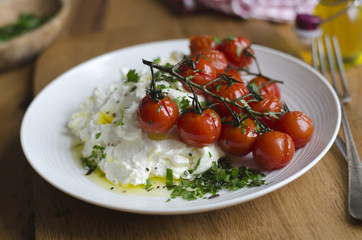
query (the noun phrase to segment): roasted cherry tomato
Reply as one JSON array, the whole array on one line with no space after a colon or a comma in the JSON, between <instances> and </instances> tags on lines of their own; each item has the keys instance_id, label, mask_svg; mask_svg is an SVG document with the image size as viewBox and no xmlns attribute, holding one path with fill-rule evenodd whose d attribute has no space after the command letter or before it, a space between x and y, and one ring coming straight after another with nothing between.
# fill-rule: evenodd
<instances>
[{"instance_id":1,"label":"roasted cherry tomato","mask_svg":"<svg viewBox=\"0 0 362 240\"><path fill-rule=\"evenodd\" d=\"M190 43L190 49L191 55L193 55L203 49L215 49L217 48L217 44L211 36L205 35L197 35L199 36L194 36L190 37L189 41Z\"/></svg>"},{"instance_id":2,"label":"roasted cherry tomato","mask_svg":"<svg viewBox=\"0 0 362 240\"><path fill-rule=\"evenodd\" d=\"M288 164L291 160L294 155L295 150L294 143L292 139L288 134L277 131L271 131L265 133L256 139L253 148L253 158L264 168L269 170L282 168Z\"/></svg>"},{"instance_id":3,"label":"roasted cherry tomato","mask_svg":"<svg viewBox=\"0 0 362 240\"><path fill-rule=\"evenodd\" d=\"M200 85L204 85L216 78L217 74L217 72L212 63L212 62L198 55L191 57L194 66L191 66L185 63L182 67L181 65L181 70L180 74L185 77L189 79L192 82ZM196 94L202 94L204 93L196 88L193 88ZM186 90L190 91L189 87L185 84L183 83L184 86Z\"/></svg>"},{"instance_id":4,"label":"roasted cherry tomato","mask_svg":"<svg viewBox=\"0 0 362 240\"><path fill-rule=\"evenodd\" d=\"M221 128L221 121L219 116L214 110L210 109L205 109L201 115L193 111L185 111L179 118L177 124L178 134L182 141L191 146L197 147L201 148L209 145L215 142L218 138L220 134Z\"/></svg>"},{"instance_id":5,"label":"roasted cherry tomato","mask_svg":"<svg viewBox=\"0 0 362 240\"><path fill-rule=\"evenodd\" d=\"M268 95L272 95L280 99L280 91L278 86L276 82L274 82L270 81L263 77L256 77L249 81L248 85L253 85L257 88L259 92L262 96L264 98Z\"/></svg>"},{"instance_id":6,"label":"roasted cherry tomato","mask_svg":"<svg viewBox=\"0 0 362 240\"><path fill-rule=\"evenodd\" d=\"M201 55L199 56L202 58L203 58L211 63L216 70L217 74L224 73L224 72L227 67L228 62L225 56L221 51L214 49L202 49L193 56Z\"/></svg>"},{"instance_id":7,"label":"roasted cherry tomato","mask_svg":"<svg viewBox=\"0 0 362 240\"><path fill-rule=\"evenodd\" d=\"M278 131L280 131L286 133L291 136L294 142L296 150L297 149L298 149L305 146L310 140L313 134L314 128L313 122L312 121L307 115L302 112L298 111L291 111L286 113L281 116L278 122Z\"/></svg>"},{"instance_id":8,"label":"roasted cherry tomato","mask_svg":"<svg viewBox=\"0 0 362 240\"><path fill-rule=\"evenodd\" d=\"M252 147L257 137L258 137L257 128L253 120L249 118L244 120L243 121L240 126L235 126L231 123L233 120L231 116L227 118L222 124L221 131L219 138L219 143L223 150L228 153L237 156L244 156L248 154L252 151Z\"/></svg>"},{"instance_id":9,"label":"roasted cherry tomato","mask_svg":"<svg viewBox=\"0 0 362 240\"><path fill-rule=\"evenodd\" d=\"M255 111L257 112L266 114L271 113L279 114L281 113L283 109L283 105L280 99L272 95L267 95L262 101L258 102L254 102L250 103L251 108ZM269 116L267 117L270 119L262 118L261 119L268 127L272 129L276 129L278 121L277 121L279 117L275 117Z\"/></svg>"},{"instance_id":10,"label":"roasted cherry tomato","mask_svg":"<svg viewBox=\"0 0 362 240\"><path fill-rule=\"evenodd\" d=\"M141 127L143 129L147 132L153 134L159 134L167 132L176 122L178 118L179 112L177 104L173 101L167 97L165 97L156 101L152 100L149 95L143 98L140 103L138 109L138 116Z\"/></svg>"},{"instance_id":11,"label":"roasted cherry tomato","mask_svg":"<svg viewBox=\"0 0 362 240\"><path fill-rule=\"evenodd\" d=\"M245 84L239 75L234 71L226 72L225 76L230 79L231 78L231 82L228 80L222 79L212 84L209 90L215 94L226 99L233 100L237 99L246 95L250 93L249 92ZM222 117L231 115L226 106L222 102L215 98L208 96L208 100L212 102L216 103L215 108L219 114ZM229 104L228 105L234 112L239 113L244 113L239 107ZM238 101L239 105L243 106L242 102ZM247 97L245 100L248 101Z\"/></svg>"},{"instance_id":12,"label":"roasted cherry tomato","mask_svg":"<svg viewBox=\"0 0 362 240\"><path fill-rule=\"evenodd\" d=\"M254 57L253 58L254 53L251 49L249 40L244 37L241 36L237 37L229 37L223 40L222 44L217 48L224 53L229 62L229 65L234 68L243 68L248 67L251 63L253 61Z\"/></svg>"}]
</instances>

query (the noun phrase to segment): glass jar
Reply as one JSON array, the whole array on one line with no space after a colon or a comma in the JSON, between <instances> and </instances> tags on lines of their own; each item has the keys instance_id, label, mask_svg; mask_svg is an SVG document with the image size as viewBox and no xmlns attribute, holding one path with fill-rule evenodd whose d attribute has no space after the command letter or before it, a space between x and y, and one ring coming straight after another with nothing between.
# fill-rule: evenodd
<instances>
[{"instance_id":1,"label":"glass jar","mask_svg":"<svg viewBox=\"0 0 362 240\"><path fill-rule=\"evenodd\" d=\"M348 65L354 65L362 63L362 9L360 4L361 0L321 0L315 9L315 15L321 17L325 22L321 24L323 34L327 34L331 36L335 36L338 38L344 62ZM325 20L334 15L335 17L327 21Z\"/></svg>"}]
</instances>

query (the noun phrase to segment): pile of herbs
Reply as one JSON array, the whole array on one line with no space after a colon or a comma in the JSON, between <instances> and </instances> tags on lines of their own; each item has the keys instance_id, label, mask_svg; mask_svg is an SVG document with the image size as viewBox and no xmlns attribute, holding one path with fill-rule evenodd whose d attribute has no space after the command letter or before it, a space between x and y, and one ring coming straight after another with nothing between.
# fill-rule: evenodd
<instances>
[{"instance_id":1,"label":"pile of herbs","mask_svg":"<svg viewBox=\"0 0 362 240\"><path fill-rule=\"evenodd\" d=\"M10 24L0 28L0 43L3 42L7 41L11 39L19 36L39 27L49 20L49 18L47 17L38 17L34 15L30 14L20 14L15 24Z\"/></svg>"},{"instance_id":2,"label":"pile of herbs","mask_svg":"<svg viewBox=\"0 0 362 240\"><path fill-rule=\"evenodd\" d=\"M237 167L231 165L231 161L225 158L221 158L218 163L214 162L213 163L211 168L205 172L198 175L193 179L189 180L180 177L180 182L178 185L174 185L172 170L167 168L166 181L166 185L168 190L172 191L170 199L168 201L177 197L180 197L185 200L194 200L200 198L206 198L205 195L210 195L208 198L212 198L219 196L218 192L223 189L235 191L245 187L255 187L263 185L266 181L262 178L266 176L258 170L252 169L245 166ZM189 171L191 174L195 169Z\"/></svg>"}]
</instances>

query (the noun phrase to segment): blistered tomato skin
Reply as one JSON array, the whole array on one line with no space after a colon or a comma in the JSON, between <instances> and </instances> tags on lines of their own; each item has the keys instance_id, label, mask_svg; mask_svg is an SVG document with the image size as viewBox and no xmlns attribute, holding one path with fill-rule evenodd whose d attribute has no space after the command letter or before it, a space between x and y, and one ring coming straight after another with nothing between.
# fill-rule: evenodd
<instances>
[{"instance_id":1,"label":"blistered tomato skin","mask_svg":"<svg viewBox=\"0 0 362 240\"><path fill-rule=\"evenodd\" d=\"M278 169L282 168L288 164L294 156L295 148L294 143L292 139L288 134L277 131L272 131L265 133L258 138L257 139L253 147L253 156L256 161L264 168L268 170Z\"/></svg>"},{"instance_id":2,"label":"blistered tomato skin","mask_svg":"<svg viewBox=\"0 0 362 240\"><path fill-rule=\"evenodd\" d=\"M276 113L281 113L283 109L283 105L280 99L272 95L266 95L263 100L259 102L256 102L250 103L251 108L255 111L261 113L267 113L271 112ZM277 128L278 120L278 119L270 117L270 119L262 118L261 119L268 127L275 130Z\"/></svg>"},{"instance_id":3,"label":"blistered tomato skin","mask_svg":"<svg viewBox=\"0 0 362 240\"><path fill-rule=\"evenodd\" d=\"M233 37L225 39L218 48L218 49L224 53L229 62L230 67L237 68L243 68L248 67L251 63L253 61L254 57L253 58L254 53L250 47L250 43L248 39L244 37L240 36L238 37Z\"/></svg>"},{"instance_id":4,"label":"blistered tomato skin","mask_svg":"<svg viewBox=\"0 0 362 240\"><path fill-rule=\"evenodd\" d=\"M190 48L191 55L193 55L200 51L204 49L215 49L217 48L217 44L211 36L205 35L198 35L196 36L191 36L189 40L190 44L189 48Z\"/></svg>"},{"instance_id":5,"label":"blistered tomato skin","mask_svg":"<svg viewBox=\"0 0 362 240\"><path fill-rule=\"evenodd\" d=\"M200 55L199 58L204 58L205 60L210 62L215 69L217 74L217 75L224 72L227 67L228 62L225 56L221 51L214 49L203 49L193 55L193 57Z\"/></svg>"},{"instance_id":6,"label":"blistered tomato skin","mask_svg":"<svg viewBox=\"0 0 362 240\"><path fill-rule=\"evenodd\" d=\"M178 134L182 141L188 145L201 148L209 145L215 142L218 138L220 134L221 128L221 121L219 116L214 110L210 109L205 109L201 115L196 113L192 111L187 111L182 114L179 118L177 124Z\"/></svg>"},{"instance_id":7,"label":"blistered tomato skin","mask_svg":"<svg viewBox=\"0 0 362 240\"><path fill-rule=\"evenodd\" d=\"M256 77L252 79L248 84L255 84L258 88L260 93L263 97L264 98L268 95L272 95L280 99L281 97L279 88L276 82L268 82L268 80L266 78L262 77Z\"/></svg>"},{"instance_id":8,"label":"blistered tomato skin","mask_svg":"<svg viewBox=\"0 0 362 240\"><path fill-rule=\"evenodd\" d=\"M314 130L314 126L312 120L307 115L302 112L298 111L292 111L286 113L281 116L279 121L278 124L278 131L280 131L286 133L291 136L294 142L296 150L297 149L304 147L310 140L313 134Z\"/></svg>"},{"instance_id":9,"label":"blistered tomato skin","mask_svg":"<svg viewBox=\"0 0 362 240\"><path fill-rule=\"evenodd\" d=\"M238 99L250 93L249 92L245 84L241 78L235 71L231 71L224 74L238 81L231 84L227 83L225 80L221 80L217 81L210 86L209 90L215 94L229 100L233 100ZM230 116L230 112L226 106L219 100L208 95L208 101L209 101L217 104L214 107L217 111L221 117ZM231 110L239 114L243 114L243 110L240 108L231 104L228 104ZM238 101L239 106L243 106L242 102ZM248 101L248 97L243 100Z\"/></svg>"},{"instance_id":10,"label":"blistered tomato skin","mask_svg":"<svg viewBox=\"0 0 362 240\"><path fill-rule=\"evenodd\" d=\"M251 119L247 119L243 121L242 125L237 127L232 125L231 123L226 123L232 121L232 117L228 117L222 125L220 136L218 141L222 149L226 152L232 155L237 156L244 156L250 153L252 150L253 145L257 137L258 137L257 128L253 120Z\"/></svg>"},{"instance_id":11,"label":"blistered tomato skin","mask_svg":"<svg viewBox=\"0 0 362 240\"><path fill-rule=\"evenodd\" d=\"M138 112L138 117L140 124L141 128L147 132L153 134L159 134L164 133L171 129L175 124L178 118L179 112L177 104L171 100L167 97L160 99L156 102L151 100L149 96L145 96L141 101L139 105Z\"/></svg>"},{"instance_id":12,"label":"blistered tomato skin","mask_svg":"<svg viewBox=\"0 0 362 240\"><path fill-rule=\"evenodd\" d=\"M196 84L200 85L204 85L208 83L217 77L217 71L210 60L198 56L194 56L190 58L194 63L195 67L189 66L185 63L182 67L182 72L181 70L180 75L190 79L190 81ZM196 94L204 94L203 92L198 89L194 87L193 90L194 90ZM183 85L187 91L191 91L188 85L182 82Z\"/></svg>"}]
</instances>

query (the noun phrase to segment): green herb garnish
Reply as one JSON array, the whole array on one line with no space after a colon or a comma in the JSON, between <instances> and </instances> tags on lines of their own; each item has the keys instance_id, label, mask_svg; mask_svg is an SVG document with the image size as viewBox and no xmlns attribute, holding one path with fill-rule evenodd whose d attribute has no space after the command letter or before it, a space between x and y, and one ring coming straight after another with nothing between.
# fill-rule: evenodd
<instances>
[{"instance_id":1,"label":"green herb garnish","mask_svg":"<svg viewBox=\"0 0 362 240\"><path fill-rule=\"evenodd\" d=\"M86 175L90 175L97 167L99 162L103 159L106 158L106 153L104 152L105 148L102 146L98 145L94 145L93 148L92 152L91 150L91 155L87 157L81 157L81 161L84 168L88 168L89 170L86 174Z\"/></svg>"},{"instance_id":2,"label":"green herb garnish","mask_svg":"<svg viewBox=\"0 0 362 240\"><path fill-rule=\"evenodd\" d=\"M132 70L129 70L127 74L127 78L126 82L137 82L141 79L140 78L138 74L135 69L130 69Z\"/></svg>"},{"instance_id":3,"label":"green herb garnish","mask_svg":"<svg viewBox=\"0 0 362 240\"><path fill-rule=\"evenodd\" d=\"M101 135L101 132L98 132L95 136L96 139L99 139Z\"/></svg>"},{"instance_id":4,"label":"green herb garnish","mask_svg":"<svg viewBox=\"0 0 362 240\"><path fill-rule=\"evenodd\" d=\"M213 37L214 42L219 45L222 44L222 40L216 37Z\"/></svg>"},{"instance_id":5,"label":"green herb garnish","mask_svg":"<svg viewBox=\"0 0 362 240\"><path fill-rule=\"evenodd\" d=\"M16 23L12 24L10 24L1 28L0 29L0 42L4 42L24 34L30 31L39 27L49 20L49 18L47 17L38 17L34 15L30 14L20 14L18 18Z\"/></svg>"},{"instance_id":6,"label":"green herb garnish","mask_svg":"<svg viewBox=\"0 0 362 240\"><path fill-rule=\"evenodd\" d=\"M152 185L152 179L148 178L150 179L147 179L145 184L142 185L142 188L146 189L150 189L150 188Z\"/></svg>"},{"instance_id":7,"label":"green herb garnish","mask_svg":"<svg viewBox=\"0 0 362 240\"><path fill-rule=\"evenodd\" d=\"M169 191L174 185L173 174L173 170L168 168L167 167L166 174L166 185Z\"/></svg>"},{"instance_id":8,"label":"green herb garnish","mask_svg":"<svg viewBox=\"0 0 362 240\"><path fill-rule=\"evenodd\" d=\"M160 64L161 63L161 59L162 58L158 57L152 61L155 62L153 63Z\"/></svg>"},{"instance_id":9,"label":"green herb garnish","mask_svg":"<svg viewBox=\"0 0 362 240\"><path fill-rule=\"evenodd\" d=\"M175 99L174 100L180 110L184 110L190 107L191 104L189 100L186 96L182 96L184 97L178 97Z\"/></svg>"},{"instance_id":10,"label":"green herb garnish","mask_svg":"<svg viewBox=\"0 0 362 240\"><path fill-rule=\"evenodd\" d=\"M156 87L156 89L162 89L160 90L168 88L166 85L162 84L158 84Z\"/></svg>"},{"instance_id":11,"label":"green herb garnish","mask_svg":"<svg viewBox=\"0 0 362 240\"><path fill-rule=\"evenodd\" d=\"M182 199L187 200L196 200L197 198L197 196L196 191L192 191L188 190L189 186L189 182L183 178L181 176L180 178L180 184L173 188L172 187L171 199L173 199L177 197L182 197Z\"/></svg>"},{"instance_id":12,"label":"green herb garnish","mask_svg":"<svg viewBox=\"0 0 362 240\"><path fill-rule=\"evenodd\" d=\"M189 173L191 174L196 171L200 164L201 158L199 158L196 164L193 169L188 170Z\"/></svg>"},{"instance_id":13,"label":"green herb garnish","mask_svg":"<svg viewBox=\"0 0 362 240\"><path fill-rule=\"evenodd\" d=\"M208 198L213 198L218 196L218 192L223 189L234 191L246 187L255 187L263 185L266 181L262 178L266 176L258 170L253 169L243 166L238 168L236 167L232 167L229 161L225 159L220 159L218 163L214 162L211 168L205 172L196 176L193 180L186 180L180 177L181 184L168 188L172 190L171 199L178 197L180 197L185 200L193 200L199 198L204 198L207 194L212 195Z\"/></svg>"},{"instance_id":14,"label":"green herb garnish","mask_svg":"<svg viewBox=\"0 0 362 240\"><path fill-rule=\"evenodd\" d=\"M227 36L227 40L235 40L236 38L236 37L232 35L228 35L230 36Z\"/></svg>"},{"instance_id":15,"label":"green herb garnish","mask_svg":"<svg viewBox=\"0 0 362 240\"><path fill-rule=\"evenodd\" d=\"M121 126L119 125L123 126L124 124L124 110L125 112L124 106L122 106L121 111L121 119L119 121L116 125L117 126Z\"/></svg>"},{"instance_id":16,"label":"green herb garnish","mask_svg":"<svg viewBox=\"0 0 362 240\"><path fill-rule=\"evenodd\" d=\"M240 57L242 52L242 49L239 45L237 48L237 56Z\"/></svg>"},{"instance_id":17,"label":"green herb garnish","mask_svg":"<svg viewBox=\"0 0 362 240\"><path fill-rule=\"evenodd\" d=\"M155 71L155 80L156 82L160 81L164 81L172 83L174 83L178 82L178 79L174 77L173 77L167 73L161 71L157 71L156 73ZM171 66L170 67L174 66L170 64L167 64ZM167 63L165 66L166 67Z\"/></svg>"}]
</instances>

